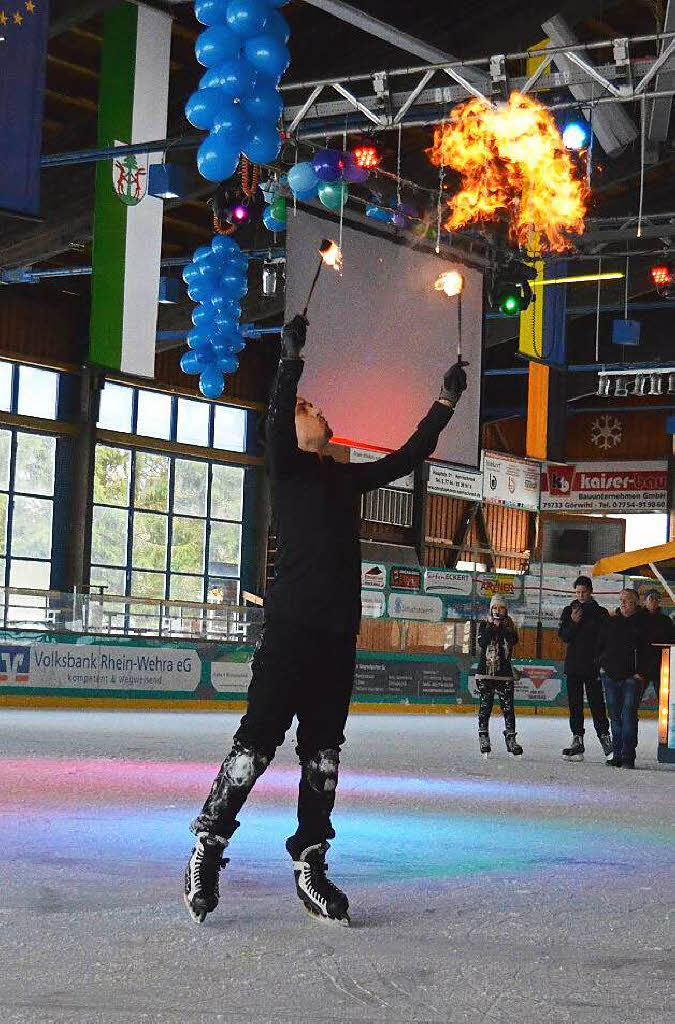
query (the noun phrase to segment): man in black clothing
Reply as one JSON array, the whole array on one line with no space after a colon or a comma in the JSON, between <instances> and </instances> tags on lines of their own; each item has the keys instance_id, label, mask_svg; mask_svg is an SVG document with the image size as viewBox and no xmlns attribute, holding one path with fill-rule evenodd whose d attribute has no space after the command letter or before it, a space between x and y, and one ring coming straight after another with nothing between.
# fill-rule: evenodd
<instances>
[{"instance_id":1,"label":"man in black clothing","mask_svg":"<svg viewBox=\"0 0 675 1024\"><path fill-rule=\"evenodd\" d=\"M649 647L646 622L647 613L639 607L639 596L634 589L626 589L620 594L619 611L603 620L598 638L598 652L603 685L611 722L613 756L607 763L613 767L634 768L638 733L638 710L648 670L649 658Z\"/></svg>"},{"instance_id":2,"label":"man in black clothing","mask_svg":"<svg viewBox=\"0 0 675 1024\"><path fill-rule=\"evenodd\" d=\"M203 808L190 827L197 837L185 874L185 901L192 918L200 923L218 904L218 874L223 852L239 823L236 818L256 780L270 763L295 714L298 719L296 751L301 765L297 831L285 843L293 862L297 894L311 913L348 924L348 898L326 876L325 853L334 834L331 819L338 777L339 755L354 679L356 641L361 615L360 496L408 473L432 453L467 382L459 362L445 374L438 402L434 403L409 440L399 450L371 464L340 464L324 453L332 433L321 412L296 394L304 363L300 355L305 343L307 321L297 315L282 332L282 356L271 393L266 426L266 461L277 525L276 573L265 597L265 625L253 659L247 709Z\"/></svg>"},{"instance_id":3,"label":"man in black clothing","mask_svg":"<svg viewBox=\"0 0 675 1024\"><path fill-rule=\"evenodd\" d=\"M564 668L566 676L570 726L572 734L572 745L561 752L566 759L584 761L584 688L587 697L595 729L606 757L612 756L612 747L601 682L599 678L596 648L599 626L609 613L593 599L591 579L586 576L579 576L574 583L576 599L564 609L561 617L558 634L567 646Z\"/></svg>"},{"instance_id":4,"label":"man in black clothing","mask_svg":"<svg viewBox=\"0 0 675 1024\"><path fill-rule=\"evenodd\" d=\"M675 632L671 618L660 610L660 595L658 590L652 589L646 594L644 621L648 643L646 672L645 676L646 680L641 696L643 699L646 689L652 682L658 703L658 698L660 681L661 649L650 645L667 644L675 642Z\"/></svg>"}]
</instances>

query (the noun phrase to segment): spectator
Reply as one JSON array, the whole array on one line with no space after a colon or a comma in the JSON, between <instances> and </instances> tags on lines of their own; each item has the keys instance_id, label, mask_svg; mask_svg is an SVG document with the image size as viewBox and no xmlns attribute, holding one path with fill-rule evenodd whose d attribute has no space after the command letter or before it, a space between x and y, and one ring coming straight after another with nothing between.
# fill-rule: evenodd
<instances>
[{"instance_id":1,"label":"spectator","mask_svg":"<svg viewBox=\"0 0 675 1024\"><path fill-rule=\"evenodd\" d=\"M659 691L661 656L661 649L650 645L659 644L667 644L675 642L675 631L671 618L660 609L660 592L656 589L652 589L647 592L645 603L646 612L645 619L648 643L646 681L640 698L644 698L644 694L650 683L653 684L657 701Z\"/></svg>"},{"instance_id":2,"label":"spectator","mask_svg":"<svg viewBox=\"0 0 675 1024\"><path fill-rule=\"evenodd\" d=\"M508 613L508 605L502 596L494 595L491 601L487 620L481 623L478 631L479 663L475 679L480 698L479 709L479 741L481 753L487 756L491 749L489 735L489 723L496 692L504 717L505 729L504 733L507 750L517 756L522 755L523 749L516 741L516 729L514 703L514 670L511 663L512 652L518 641L518 634L514 624Z\"/></svg>"},{"instance_id":3,"label":"spectator","mask_svg":"<svg viewBox=\"0 0 675 1024\"><path fill-rule=\"evenodd\" d=\"M564 668L566 676L570 727L572 735L572 744L561 753L568 760L583 761L585 749L584 744L584 689L588 701L595 729L606 758L612 756L612 744L601 683L599 677L596 649L598 633L601 624L609 613L594 600L591 578L579 575L574 584L576 599L562 611L558 634L567 646Z\"/></svg>"},{"instance_id":4,"label":"spectator","mask_svg":"<svg viewBox=\"0 0 675 1024\"><path fill-rule=\"evenodd\" d=\"M634 768L638 728L638 709L649 668L649 652L647 612L640 608L638 593L631 588L621 592L618 612L602 621L598 642L598 653L606 701L610 716L613 754L607 764L615 767Z\"/></svg>"}]
</instances>

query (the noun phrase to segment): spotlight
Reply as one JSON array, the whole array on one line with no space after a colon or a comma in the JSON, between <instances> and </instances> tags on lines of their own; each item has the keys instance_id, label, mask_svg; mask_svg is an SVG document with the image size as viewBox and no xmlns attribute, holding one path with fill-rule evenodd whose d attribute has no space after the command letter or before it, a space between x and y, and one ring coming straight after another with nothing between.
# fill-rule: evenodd
<instances>
[{"instance_id":1,"label":"spotlight","mask_svg":"<svg viewBox=\"0 0 675 1024\"><path fill-rule=\"evenodd\" d=\"M355 147L352 151L352 155L357 166L366 169L372 169L378 167L381 161L381 155L377 147L371 142L365 142Z\"/></svg>"},{"instance_id":2,"label":"spotlight","mask_svg":"<svg viewBox=\"0 0 675 1024\"><path fill-rule=\"evenodd\" d=\"M671 285L673 278L673 270L671 265L667 263L659 263L651 267L650 274L654 285L658 288L666 288Z\"/></svg>"},{"instance_id":3,"label":"spotlight","mask_svg":"<svg viewBox=\"0 0 675 1024\"><path fill-rule=\"evenodd\" d=\"M598 389L597 393L599 397L608 397L611 392L611 381L609 377L601 374L598 380Z\"/></svg>"},{"instance_id":4,"label":"spotlight","mask_svg":"<svg viewBox=\"0 0 675 1024\"><path fill-rule=\"evenodd\" d=\"M148 178L148 194L158 198L165 199L183 197L189 192L190 179L188 171L184 166L164 162L150 164Z\"/></svg>"},{"instance_id":5,"label":"spotlight","mask_svg":"<svg viewBox=\"0 0 675 1024\"><path fill-rule=\"evenodd\" d=\"M625 377L617 376L615 379L615 397L626 397L629 393L627 384L627 380Z\"/></svg>"},{"instance_id":6,"label":"spotlight","mask_svg":"<svg viewBox=\"0 0 675 1024\"><path fill-rule=\"evenodd\" d=\"M589 130L587 125L581 121L570 121L564 127L562 133L562 140L566 148L577 152L587 147L589 140Z\"/></svg>"},{"instance_id":7,"label":"spotlight","mask_svg":"<svg viewBox=\"0 0 675 1024\"><path fill-rule=\"evenodd\" d=\"M649 380L649 395L659 395L663 394L663 387L664 379L658 374L651 374Z\"/></svg>"},{"instance_id":8,"label":"spotlight","mask_svg":"<svg viewBox=\"0 0 675 1024\"><path fill-rule=\"evenodd\" d=\"M668 393L671 394L675 393L675 373L670 373L668 377Z\"/></svg>"},{"instance_id":9,"label":"spotlight","mask_svg":"<svg viewBox=\"0 0 675 1024\"><path fill-rule=\"evenodd\" d=\"M492 304L498 308L505 316L516 316L527 309L533 297L532 288L530 284L536 277L536 269L519 260L512 260L509 264L499 271L496 276L492 296Z\"/></svg>"},{"instance_id":10,"label":"spotlight","mask_svg":"<svg viewBox=\"0 0 675 1024\"><path fill-rule=\"evenodd\" d=\"M643 396L645 393L647 382L647 377L642 374L637 374L635 378L634 386L632 394Z\"/></svg>"},{"instance_id":11,"label":"spotlight","mask_svg":"<svg viewBox=\"0 0 675 1024\"><path fill-rule=\"evenodd\" d=\"M180 302L181 292L181 283L178 278L166 276L160 276L158 300L159 304L174 304Z\"/></svg>"},{"instance_id":12,"label":"spotlight","mask_svg":"<svg viewBox=\"0 0 675 1024\"><path fill-rule=\"evenodd\" d=\"M277 290L277 268L274 262L266 262L263 264L262 279L262 289L263 295L267 297L274 296Z\"/></svg>"}]
</instances>

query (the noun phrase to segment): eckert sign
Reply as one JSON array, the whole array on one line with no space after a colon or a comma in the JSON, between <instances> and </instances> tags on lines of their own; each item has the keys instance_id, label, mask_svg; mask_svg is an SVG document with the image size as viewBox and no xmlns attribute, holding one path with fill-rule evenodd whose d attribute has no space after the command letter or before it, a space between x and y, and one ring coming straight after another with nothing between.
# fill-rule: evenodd
<instances>
[{"instance_id":1,"label":"eckert sign","mask_svg":"<svg viewBox=\"0 0 675 1024\"><path fill-rule=\"evenodd\" d=\"M628 513L633 512L667 511L667 462L646 462L601 463L589 462L564 465L549 464L542 473L541 506L542 511L603 512Z\"/></svg>"}]
</instances>

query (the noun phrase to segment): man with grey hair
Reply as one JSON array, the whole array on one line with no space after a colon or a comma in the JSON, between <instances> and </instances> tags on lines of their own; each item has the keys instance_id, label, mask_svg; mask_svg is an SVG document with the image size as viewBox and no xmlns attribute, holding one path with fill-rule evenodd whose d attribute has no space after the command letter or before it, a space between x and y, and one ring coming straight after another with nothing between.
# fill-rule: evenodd
<instances>
[{"instance_id":1,"label":"man with grey hair","mask_svg":"<svg viewBox=\"0 0 675 1024\"><path fill-rule=\"evenodd\" d=\"M598 650L601 674L611 725L613 756L606 764L613 766L634 769L638 730L638 711L649 666L649 643L645 611L640 608L639 595L635 590L628 588L621 591L618 612L603 620L598 640Z\"/></svg>"}]
</instances>

